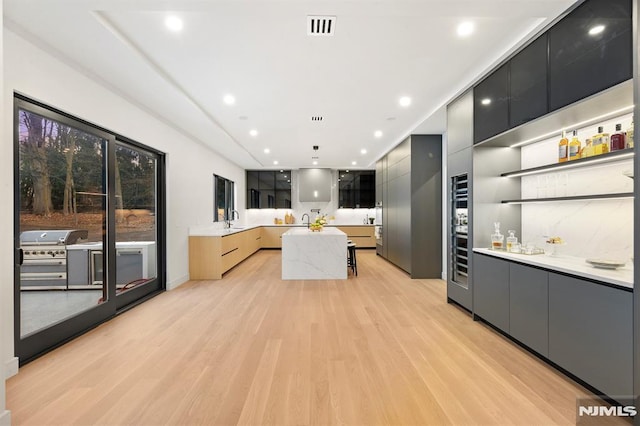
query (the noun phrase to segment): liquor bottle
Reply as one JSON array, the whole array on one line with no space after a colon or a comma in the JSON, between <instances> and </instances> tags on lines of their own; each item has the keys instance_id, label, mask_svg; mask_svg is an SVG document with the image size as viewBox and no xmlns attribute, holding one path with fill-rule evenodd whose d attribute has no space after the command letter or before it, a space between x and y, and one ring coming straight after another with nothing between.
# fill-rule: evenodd
<instances>
[{"instance_id":1,"label":"liquor bottle","mask_svg":"<svg viewBox=\"0 0 640 426\"><path fill-rule=\"evenodd\" d=\"M577 134L577 130L573 130L573 136L571 141L569 144L569 152L568 159L571 160L575 160L580 158L581 152L581 143L578 139Z\"/></svg>"},{"instance_id":2,"label":"liquor bottle","mask_svg":"<svg viewBox=\"0 0 640 426\"><path fill-rule=\"evenodd\" d=\"M598 126L598 134L594 135L592 139L593 151L594 151L593 155L598 155L609 152L609 134L603 132L603 126Z\"/></svg>"},{"instance_id":3,"label":"liquor bottle","mask_svg":"<svg viewBox=\"0 0 640 426\"><path fill-rule=\"evenodd\" d=\"M512 252L514 245L518 243L518 239L515 235L515 230L508 230L509 235L506 239L506 251L508 252Z\"/></svg>"},{"instance_id":4,"label":"liquor bottle","mask_svg":"<svg viewBox=\"0 0 640 426\"><path fill-rule=\"evenodd\" d=\"M500 233L500 222L495 222L494 225L494 232L491 236L492 247L491 248L495 250L502 250L504 247L504 235Z\"/></svg>"},{"instance_id":5,"label":"liquor bottle","mask_svg":"<svg viewBox=\"0 0 640 426\"><path fill-rule=\"evenodd\" d=\"M630 126L627 130L626 144L626 148L633 148L634 144L634 122L632 121Z\"/></svg>"},{"instance_id":6,"label":"liquor bottle","mask_svg":"<svg viewBox=\"0 0 640 426\"><path fill-rule=\"evenodd\" d=\"M564 130L562 132L562 137L558 145L558 162L564 162L568 161L568 139L566 138L566 134Z\"/></svg>"},{"instance_id":7,"label":"liquor bottle","mask_svg":"<svg viewBox=\"0 0 640 426\"><path fill-rule=\"evenodd\" d=\"M590 157L594 155L593 143L591 138L587 138L585 141L585 145L581 152L581 158L585 158Z\"/></svg>"},{"instance_id":8,"label":"liquor bottle","mask_svg":"<svg viewBox=\"0 0 640 426\"><path fill-rule=\"evenodd\" d=\"M616 124L615 129L615 133L611 135L610 140L610 152L625 149L626 145L625 139L625 133L621 129L621 124Z\"/></svg>"}]
</instances>

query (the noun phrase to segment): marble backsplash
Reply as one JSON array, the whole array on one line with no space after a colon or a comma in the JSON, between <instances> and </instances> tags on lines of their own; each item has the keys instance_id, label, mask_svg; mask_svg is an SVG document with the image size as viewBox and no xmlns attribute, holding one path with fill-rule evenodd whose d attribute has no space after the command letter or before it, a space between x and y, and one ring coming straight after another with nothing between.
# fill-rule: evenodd
<instances>
[{"instance_id":1,"label":"marble backsplash","mask_svg":"<svg viewBox=\"0 0 640 426\"><path fill-rule=\"evenodd\" d=\"M529 242L544 248L545 236L560 236L567 244L558 247L560 254L585 258L597 258L618 259L629 262L633 252L633 198L626 199L613 199L570 201L559 201L540 203L526 203L521 205L522 235L518 236L523 243ZM633 159L623 161L536 175L521 177L522 199L633 192L634 180L623 174L633 170ZM545 141L522 148L522 168L528 168L557 162L557 157L559 137L554 137ZM629 127L631 119L630 114L601 123L605 128L605 132L613 133L615 123L622 123L623 130ZM579 140L584 143L585 138L597 133L597 125L578 129ZM570 132L567 137L571 140Z\"/></svg>"}]
</instances>

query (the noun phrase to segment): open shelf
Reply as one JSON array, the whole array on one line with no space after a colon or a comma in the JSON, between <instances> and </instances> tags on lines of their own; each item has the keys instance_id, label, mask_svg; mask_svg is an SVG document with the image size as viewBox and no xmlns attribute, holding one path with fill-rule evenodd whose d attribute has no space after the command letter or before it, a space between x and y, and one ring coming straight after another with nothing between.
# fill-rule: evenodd
<instances>
[{"instance_id":1,"label":"open shelf","mask_svg":"<svg viewBox=\"0 0 640 426\"><path fill-rule=\"evenodd\" d=\"M626 149L612 152L596 156L569 161L561 163L557 163L525 169L502 173L500 176L505 177L518 177L526 175L532 175L556 171L589 166L596 164L606 163L620 161L627 159L633 158L634 154L633 148L628 148Z\"/></svg>"},{"instance_id":2,"label":"open shelf","mask_svg":"<svg viewBox=\"0 0 640 426\"><path fill-rule=\"evenodd\" d=\"M592 200L618 199L625 198L634 198L634 192L626 192L624 193L598 194L590 195L555 197L538 198L522 199L502 200L501 203L506 204L513 204L536 203L548 202L567 201Z\"/></svg>"}]
</instances>

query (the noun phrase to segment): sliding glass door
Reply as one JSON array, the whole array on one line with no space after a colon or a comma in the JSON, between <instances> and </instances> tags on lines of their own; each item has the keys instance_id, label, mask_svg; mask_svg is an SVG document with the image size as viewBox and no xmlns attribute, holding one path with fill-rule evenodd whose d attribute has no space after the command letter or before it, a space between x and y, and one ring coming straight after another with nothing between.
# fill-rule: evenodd
<instances>
[{"instance_id":1,"label":"sliding glass door","mask_svg":"<svg viewBox=\"0 0 640 426\"><path fill-rule=\"evenodd\" d=\"M15 338L17 355L23 363L115 315L117 311L163 288L162 271L160 267L163 225L161 155L144 149L109 132L27 100L15 98L15 246L16 250L15 275Z\"/></svg>"}]
</instances>

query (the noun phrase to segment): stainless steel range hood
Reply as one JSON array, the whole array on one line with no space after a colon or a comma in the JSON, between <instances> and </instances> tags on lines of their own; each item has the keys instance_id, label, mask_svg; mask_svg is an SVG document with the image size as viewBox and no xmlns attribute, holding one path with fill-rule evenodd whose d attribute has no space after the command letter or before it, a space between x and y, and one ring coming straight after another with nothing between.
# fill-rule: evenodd
<instances>
[{"instance_id":1,"label":"stainless steel range hood","mask_svg":"<svg viewBox=\"0 0 640 426\"><path fill-rule=\"evenodd\" d=\"M331 169L315 168L308 169L299 169L298 173L299 201L302 202L330 202L331 198L332 176Z\"/></svg>"}]
</instances>

